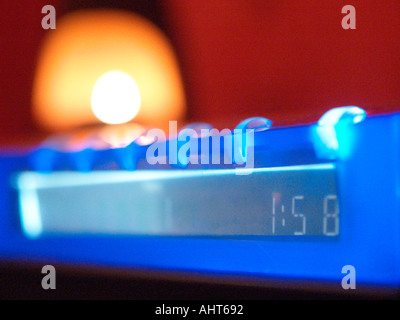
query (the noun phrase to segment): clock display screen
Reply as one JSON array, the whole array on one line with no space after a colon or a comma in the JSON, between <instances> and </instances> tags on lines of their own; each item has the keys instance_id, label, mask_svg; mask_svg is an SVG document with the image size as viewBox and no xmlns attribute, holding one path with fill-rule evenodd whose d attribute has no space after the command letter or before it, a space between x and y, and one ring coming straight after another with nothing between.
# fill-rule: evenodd
<instances>
[{"instance_id":1,"label":"clock display screen","mask_svg":"<svg viewBox=\"0 0 400 320\"><path fill-rule=\"evenodd\" d=\"M334 163L308 165L268 168L256 168L246 174L240 174L234 169L202 170L160 170L128 172L124 171L101 171L89 173L65 172L57 172L50 174L42 174L33 172L21 173L17 180L23 231L30 237L37 237L43 234L109 234L165 236L321 236L333 237L339 235L339 206L336 188L336 176Z\"/></svg>"}]
</instances>

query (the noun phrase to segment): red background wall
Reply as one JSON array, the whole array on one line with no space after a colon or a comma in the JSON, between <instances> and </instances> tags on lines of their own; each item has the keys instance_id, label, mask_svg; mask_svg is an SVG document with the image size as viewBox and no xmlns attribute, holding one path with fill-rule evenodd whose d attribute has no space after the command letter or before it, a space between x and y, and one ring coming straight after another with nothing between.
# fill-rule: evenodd
<instances>
[{"instance_id":1,"label":"red background wall","mask_svg":"<svg viewBox=\"0 0 400 320\"><path fill-rule=\"evenodd\" d=\"M188 121L208 121L220 128L232 127L243 118L258 115L271 118L277 124L289 124L316 121L322 113L331 107L343 105L358 105L365 108L370 114L400 110L400 1L394 0L380 1L358 0L346 1L330 0L320 1L210 0L163 0L162 6L169 33L174 41L182 65L189 105ZM40 130L32 121L30 113L30 95L35 61L41 39L47 31L41 29L41 9L46 3L56 6L58 18L63 13L60 1L26 0L22 1L0 1L0 141L3 145L23 142L30 143L42 136ZM356 7L357 30L343 30L341 26L342 16L341 9L346 3Z\"/></svg>"}]
</instances>

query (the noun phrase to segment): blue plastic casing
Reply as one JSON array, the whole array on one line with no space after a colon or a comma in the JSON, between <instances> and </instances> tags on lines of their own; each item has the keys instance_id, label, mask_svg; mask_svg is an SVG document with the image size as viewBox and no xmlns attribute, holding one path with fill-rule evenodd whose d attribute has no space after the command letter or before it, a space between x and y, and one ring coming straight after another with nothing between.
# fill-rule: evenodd
<instances>
[{"instance_id":1,"label":"blue plastic casing","mask_svg":"<svg viewBox=\"0 0 400 320\"><path fill-rule=\"evenodd\" d=\"M255 133L255 167L267 167L322 163L335 163L337 170L337 188L340 207L340 235L332 241L318 237L300 237L286 238L272 237L260 240L239 240L190 237L110 236L89 235L54 235L30 239L24 236L20 226L17 192L12 186L13 175L28 168L28 155L13 155L4 153L0 159L0 259L73 264L134 269L139 268L169 271L183 271L220 276L243 276L261 280L276 279L324 281L340 285L343 277L342 268L347 265L355 266L357 284L373 285L397 288L400 284L400 113L366 118L364 122L353 125L335 126L335 132L338 146L331 156L325 158L318 155L321 138L317 131L318 124L313 125L271 129Z\"/></svg>"}]
</instances>

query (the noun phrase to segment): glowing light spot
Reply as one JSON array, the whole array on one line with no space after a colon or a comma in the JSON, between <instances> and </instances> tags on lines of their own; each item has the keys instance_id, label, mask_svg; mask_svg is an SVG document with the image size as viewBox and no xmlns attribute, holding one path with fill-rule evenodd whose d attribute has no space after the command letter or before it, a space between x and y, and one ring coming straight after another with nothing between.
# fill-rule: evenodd
<instances>
[{"instance_id":1,"label":"glowing light spot","mask_svg":"<svg viewBox=\"0 0 400 320\"><path fill-rule=\"evenodd\" d=\"M331 109L328 111L319 119L318 124L315 128L316 136L314 140L314 146L319 157L329 159L337 159L339 156L342 160L350 156L353 148L352 125L359 123L365 120L366 116L366 111L361 108L354 106L347 106L343 107L339 107Z\"/></svg>"},{"instance_id":2,"label":"glowing light spot","mask_svg":"<svg viewBox=\"0 0 400 320\"><path fill-rule=\"evenodd\" d=\"M110 124L119 124L127 122L133 119L139 111L141 100L139 90L133 78L124 72L116 71L112 71L106 73L99 78L93 88L91 99L92 110L96 117L103 122Z\"/></svg>"},{"instance_id":3,"label":"glowing light spot","mask_svg":"<svg viewBox=\"0 0 400 320\"><path fill-rule=\"evenodd\" d=\"M94 85L100 76L110 71L123 71L133 78L140 92L141 107L134 121L150 127L165 128L170 119L183 120L186 108L185 91L178 61L173 45L163 31L150 21L142 16L130 11L108 9L91 9L77 10L57 18L57 29L46 34L39 53L32 89L32 116L37 125L49 132L63 132L96 124L101 122L95 115L91 107L91 97Z\"/></svg>"},{"instance_id":4,"label":"glowing light spot","mask_svg":"<svg viewBox=\"0 0 400 320\"><path fill-rule=\"evenodd\" d=\"M328 111L322 116L318 122L318 126L334 126L340 122L346 124L355 124L363 121L366 117L366 111L361 108L354 106L348 106L344 107L340 107L334 108Z\"/></svg>"}]
</instances>

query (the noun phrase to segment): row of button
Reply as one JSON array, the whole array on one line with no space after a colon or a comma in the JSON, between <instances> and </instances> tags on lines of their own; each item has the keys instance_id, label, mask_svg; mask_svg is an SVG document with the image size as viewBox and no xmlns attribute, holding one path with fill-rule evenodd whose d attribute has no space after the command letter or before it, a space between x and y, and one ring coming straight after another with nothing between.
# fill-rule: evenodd
<instances>
[{"instance_id":1,"label":"row of button","mask_svg":"<svg viewBox=\"0 0 400 320\"><path fill-rule=\"evenodd\" d=\"M73 170L85 172L98 169L103 170L109 169L136 170L139 160L146 157L147 148L154 143L168 143L175 139L178 151L186 142L188 138L204 138L221 134L208 123L192 123L182 128L176 137L172 137L169 141L160 141L160 137L155 137L154 130L148 130L136 124L131 124L119 126L104 127L99 129L82 131L75 133L51 136L36 148L29 157L32 170L42 172L51 172L55 170ZM330 158L337 147L335 127L339 124L354 124L363 121L367 113L361 108L351 106L331 109L322 116L316 125L315 147L320 156ZM236 134L255 133L265 131L272 127L272 120L260 117L253 117L240 122L235 129L232 136ZM188 164L178 160L172 167L185 168ZM247 147L247 139L243 139L240 152L244 153Z\"/></svg>"}]
</instances>

